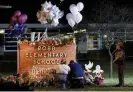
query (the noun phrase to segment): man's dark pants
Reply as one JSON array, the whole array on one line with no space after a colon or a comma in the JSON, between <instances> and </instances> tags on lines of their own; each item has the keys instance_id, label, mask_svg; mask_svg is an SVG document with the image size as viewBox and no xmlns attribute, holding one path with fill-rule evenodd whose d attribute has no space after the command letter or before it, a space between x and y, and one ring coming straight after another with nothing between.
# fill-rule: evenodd
<instances>
[{"instance_id":1,"label":"man's dark pants","mask_svg":"<svg viewBox=\"0 0 133 92\"><path fill-rule=\"evenodd\" d=\"M74 88L84 88L84 79L82 78L80 79L71 79L70 84L72 85L69 87Z\"/></svg>"},{"instance_id":2,"label":"man's dark pants","mask_svg":"<svg viewBox=\"0 0 133 92\"><path fill-rule=\"evenodd\" d=\"M117 66L118 76L119 80L119 84L120 86L124 86L124 75L123 71L124 69L124 65L118 64Z\"/></svg>"}]
</instances>

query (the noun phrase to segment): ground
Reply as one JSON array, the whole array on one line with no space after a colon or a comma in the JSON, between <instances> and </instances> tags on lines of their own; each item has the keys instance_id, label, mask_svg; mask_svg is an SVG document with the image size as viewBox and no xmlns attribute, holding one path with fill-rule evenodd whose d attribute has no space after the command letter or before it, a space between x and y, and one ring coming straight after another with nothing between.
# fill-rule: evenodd
<instances>
[{"instance_id":1,"label":"ground","mask_svg":"<svg viewBox=\"0 0 133 92\"><path fill-rule=\"evenodd\" d=\"M68 91L132 91L133 89L133 78L125 78L125 87L112 87L118 83L118 82L117 78L110 78L112 79L108 78L105 78L103 85L99 86L87 86L86 84L85 88L79 89L71 89L69 88L65 89L61 89L53 87L47 88L38 88L40 87L36 88L35 89L35 90L40 91L61 91L59 90Z\"/></svg>"},{"instance_id":2,"label":"ground","mask_svg":"<svg viewBox=\"0 0 133 92\"><path fill-rule=\"evenodd\" d=\"M133 89L133 77L132 70L128 70L128 68L126 68L125 73L125 87L112 87L118 83L118 81L117 76L115 71L114 70L113 77L114 78L109 78L108 75L108 73L104 75L106 76L104 77L105 79L102 85L100 86L87 86L86 84L85 88L81 89L71 89L69 88L65 89L61 89L53 87L43 88L37 87L39 88L35 88L36 91L56 91L54 90L59 91L61 90L66 91L75 91L77 90L80 91L78 90L83 91L132 91ZM8 75L7 73L6 75Z\"/></svg>"},{"instance_id":3,"label":"ground","mask_svg":"<svg viewBox=\"0 0 133 92\"><path fill-rule=\"evenodd\" d=\"M102 85L100 86L85 86L85 88L81 89L72 89L68 88L63 90L66 91L74 91L78 90L79 92L79 90L84 91L132 91L133 89L133 66L132 62L133 63L131 59L130 61L126 61L124 72L125 82L125 87L112 87L117 84L118 84L117 74L116 67L114 64L113 73L113 78L109 78L109 68L110 70L109 66L110 68L109 64L109 61L94 61L94 65L93 69L95 69L95 65L99 64L104 71L104 75L103 75L105 79ZM1 64L1 68L0 66L1 69L5 69L8 71L4 72L0 72L0 75L8 75L13 73L15 72L7 72L15 67L12 67L16 64L13 63L11 64L8 62L9 63ZM35 88L35 90L40 91L52 91L57 90L55 91L60 91L61 89L53 87L47 88L41 88L37 87L39 88ZM82 65L84 65L84 63L88 63L86 62L83 63L82 61ZM10 65L10 67L8 66L6 65Z\"/></svg>"}]
</instances>

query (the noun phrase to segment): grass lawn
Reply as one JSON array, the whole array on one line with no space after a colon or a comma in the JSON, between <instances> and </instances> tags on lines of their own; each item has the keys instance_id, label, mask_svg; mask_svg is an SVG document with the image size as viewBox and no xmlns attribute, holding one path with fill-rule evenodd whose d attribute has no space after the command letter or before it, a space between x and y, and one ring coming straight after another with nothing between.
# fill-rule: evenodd
<instances>
[{"instance_id":1,"label":"grass lawn","mask_svg":"<svg viewBox=\"0 0 133 92\"><path fill-rule=\"evenodd\" d=\"M127 62L127 63L124 70L124 71L125 87L112 87L117 84L118 84L117 74L115 65L114 64L113 73L113 78L109 78L109 68L110 70L109 66L109 62L94 62L94 66L97 64L101 65L101 67L104 71L104 75L103 75L105 80L104 81L102 85L100 86L87 86L87 85L82 89L69 89L71 88L64 89L60 89L56 87L40 88L39 87L34 89L37 91L132 91L133 89L133 70L132 72L133 68L133 62ZM5 76L9 75L15 72L0 72L0 75ZM9 69L9 65L8 67L6 66L4 67L9 70L12 70L11 69L11 68ZM95 67L92 68L95 69Z\"/></svg>"},{"instance_id":2,"label":"grass lawn","mask_svg":"<svg viewBox=\"0 0 133 92\"><path fill-rule=\"evenodd\" d=\"M100 86L89 86L85 85L85 87L81 89L69 89L71 88L64 89L60 89L56 87L41 88L39 87L34 89L37 91L133 91L133 78L125 78L125 87L112 87L118 83L118 82L117 78L110 78L112 79L108 78L105 78L104 83Z\"/></svg>"},{"instance_id":3,"label":"grass lawn","mask_svg":"<svg viewBox=\"0 0 133 92\"><path fill-rule=\"evenodd\" d=\"M109 62L99 62L101 63L97 62L93 62L96 64L102 65L101 66L101 67L104 71L104 75L103 75L105 79L102 85L100 86L87 86L87 84L84 88L80 89L69 89L71 88L64 89L60 89L56 87L41 88L37 87L39 88L35 88L35 90L40 91L133 91L133 73L132 69L133 71L133 66L132 62L127 62L126 67L125 65L124 73L125 87L113 87L117 84L118 84L117 74L116 67L114 64L113 71L113 77L111 78L109 78L109 69L110 69L108 65L109 65ZM93 70L95 68L94 66Z\"/></svg>"}]
</instances>

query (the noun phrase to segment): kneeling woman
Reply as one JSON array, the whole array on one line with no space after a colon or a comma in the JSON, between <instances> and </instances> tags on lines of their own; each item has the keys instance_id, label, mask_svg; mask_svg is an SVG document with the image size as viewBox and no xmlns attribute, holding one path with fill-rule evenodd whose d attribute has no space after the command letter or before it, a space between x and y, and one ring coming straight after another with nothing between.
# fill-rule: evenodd
<instances>
[{"instance_id":1,"label":"kneeling woman","mask_svg":"<svg viewBox=\"0 0 133 92\"><path fill-rule=\"evenodd\" d=\"M59 63L57 70L57 73L59 77L59 81L60 85L59 84L60 88L66 88L67 77L69 70L70 72L70 67L67 65L65 60L62 60L60 65Z\"/></svg>"}]
</instances>

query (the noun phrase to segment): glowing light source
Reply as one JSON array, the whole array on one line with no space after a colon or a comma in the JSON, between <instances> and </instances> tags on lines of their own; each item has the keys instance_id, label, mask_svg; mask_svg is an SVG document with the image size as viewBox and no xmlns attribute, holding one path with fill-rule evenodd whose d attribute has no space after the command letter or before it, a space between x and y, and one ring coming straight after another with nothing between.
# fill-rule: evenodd
<instances>
[{"instance_id":1,"label":"glowing light source","mask_svg":"<svg viewBox=\"0 0 133 92\"><path fill-rule=\"evenodd\" d=\"M105 38L107 38L107 35L102 36Z\"/></svg>"},{"instance_id":2,"label":"glowing light source","mask_svg":"<svg viewBox=\"0 0 133 92\"><path fill-rule=\"evenodd\" d=\"M5 32L5 30L4 29L0 29L0 34L4 34Z\"/></svg>"}]
</instances>

